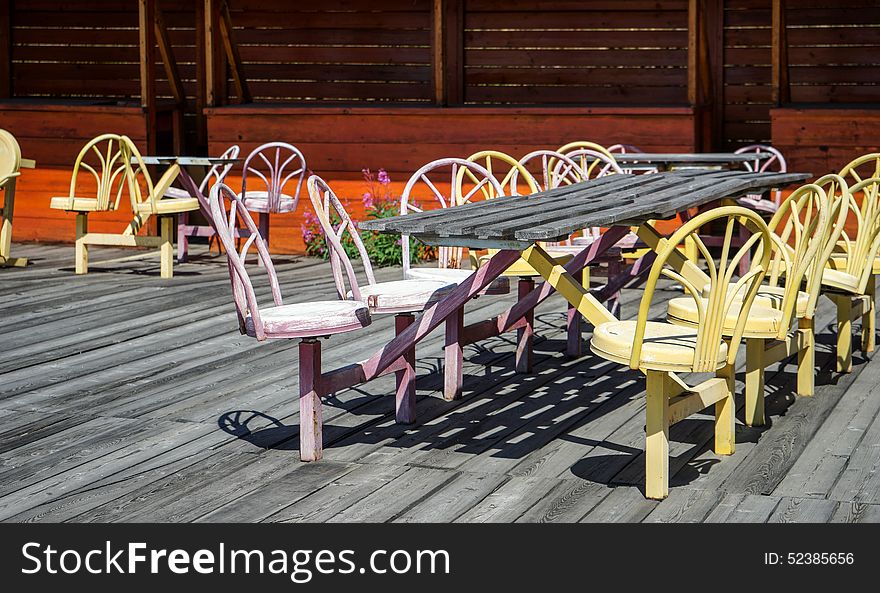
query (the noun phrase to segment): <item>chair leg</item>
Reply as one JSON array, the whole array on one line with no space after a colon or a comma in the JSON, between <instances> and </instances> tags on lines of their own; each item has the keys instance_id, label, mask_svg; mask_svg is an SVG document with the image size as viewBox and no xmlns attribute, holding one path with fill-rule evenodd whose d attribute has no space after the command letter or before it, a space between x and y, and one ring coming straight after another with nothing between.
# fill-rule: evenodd
<instances>
[{"instance_id":1,"label":"chair leg","mask_svg":"<svg viewBox=\"0 0 880 593\"><path fill-rule=\"evenodd\" d=\"M178 242L177 257L178 263L185 263L188 258L188 236L186 228L188 226L189 216L189 212L183 212L178 215Z\"/></svg>"},{"instance_id":2,"label":"chair leg","mask_svg":"<svg viewBox=\"0 0 880 593\"><path fill-rule=\"evenodd\" d=\"M534 328L534 310L532 309L524 316L525 326L517 330L516 360L515 363L516 372L521 373L530 373L532 370L532 359ZM530 278L520 278L518 285L518 296L521 300L534 289L535 285L534 279Z\"/></svg>"},{"instance_id":3,"label":"chair leg","mask_svg":"<svg viewBox=\"0 0 880 593\"><path fill-rule=\"evenodd\" d=\"M846 295L841 295L834 298L837 306L837 346L836 350L837 364L837 371L841 373L850 373L852 369L852 299Z\"/></svg>"},{"instance_id":4,"label":"chair leg","mask_svg":"<svg viewBox=\"0 0 880 593\"><path fill-rule=\"evenodd\" d=\"M448 317L445 323L445 343L444 354L445 358L444 373L444 399L450 401L460 398L462 394L463 376L463 350L462 339L464 312L463 306Z\"/></svg>"},{"instance_id":5,"label":"chair leg","mask_svg":"<svg viewBox=\"0 0 880 593\"><path fill-rule=\"evenodd\" d=\"M730 364L715 373L717 377L725 379L727 387L726 396L715 404L715 435L714 452L719 455L729 455L735 453L735 404L734 400L735 378L735 366Z\"/></svg>"},{"instance_id":6,"label":"chair leg","mask_svg":"<svg viewBox=\"0 0 880 593\"><path fill-rule=\"evenodd\" d=\"M268 250L269 248L270 226L270 214L265 212L260 212L258 220L258 230ZM261 258L258 258L258 265L263 266L264 264Z\"/></svg>"},{"instance_id":7,"label":"chair leg","mask_svg":"<svg viewBox=\"0 0 880 593\"><path fill-rule=\"evenodd\" d=\"M405 368L395 372L396 378L396 421L401 424L413 424L416 416L415 409L416 398L415 379L415 346L404 354ZM415 316L411 313L400 313L395 316L395 331L397 336L415 321Z\"/></svg>"},{"instance_id":8,"label":"chair leg","mask_svg":"<svg viewBox=\"0 0 880 593\"><path fill-rule=\"evenodd\" d=\"M173 274L173 259L174 255L173 242L173 229L174 221L172 216L161 216L159 220L161 242L160 251L160 276L163 278L172 278Z\"/></svg>"},{"instance_id":9,"label":"chair leg","mask_svg":"<svg viewBox=\"0 0 880 593\"><path fill-rule=\"evenodd\" d=\"M569 303L567 309L567 342L566 355L572 358L577 358L582 356L582 316L578 310ZM580 280L582 272L578 272L572 275L576 280Z\"/></svg>"},{"instance_id":10,"label":"chair leg","mask_svg":"<svg viewBox=\"0 0 880 593\"><path fill-rule=\"evenodd\" d=\"M305 339L299 342L300 434L300 459L305 462L320 460L323 456L322 427L322 407L320 398L316 390L316 386L321 375L321 346L319 341L315 339Z\"/></svg>"},{"instance_id":11,"label":"chair leg","mask_svg":"<svg viewBox=\"0 0 880 593\"><path fill-rule=\"evenodd\" d=\"M622 258L613 258L608 262L607 275L608 282L620 275L622 271ZM607 302L608 308L613 315L619 319L621 315L620 312L621 307L620 303L621 299L621 293L619 290L610 296Z\"/></svg>"},{"instance_id":12,"label":"chair leg","mask_svg":"<svg viewBox=\"0 0 880 593\"><path fill-rule=\"evenodd\" d=\"M760 426L765 424L764 401L764 360L765 340L761 338L746 338L745 403L745 425L750 426Z\"/></svg>"},{"instance_id":13,"label":"chair leg","mask_svg":"<svg viewBox=\"0 0 880 593\"><path fill-rule=\"evenodd\" d=\"M669 379L666 372L649 370L647 374L646 399L646 446L645 450L646 468L646 474L645 493L647 498L661 500L668 496L669 467L669 392L668 385Z\"/></svg>"},{"instance_id":14,"label":"chair leg","mask_svg":"<svg viewBox=\"0 0 880 593\"><path fill-rule=\"evenodd\" d=\"M77 213L75 221L75 235L76 239L75 246L75 274L84 274L88 273L88 246L85 241L85 237L88 232L88 213Z\"/></svg>"},{"instance_id":15,"label":"chair leg","mask_svg":"<svg viewBox=\"0 0 880 593\"><path fill-rule=\"evenodd\" d=\"M814 394L815 378L815 323L814 319L798 318L798 327L804 334L804 343L802 348L798 352L797 390L797 394L801 396L811 396Z\"/></svg>"},{"instance_id":16,"label":"chair leg","mask_svg":"<svg viewBox=\"0 0 880 593\"><path fill-rule=\"evenodd\" d=\"M696 241L691 237L689 236L685 238L684 247L684 251L685 255L689 261L696 263L699 255L698 247Z\"/></svg>"},{"instance_id":17,"label":"chair leg","mask_svg":"<svg viewBox=\"0 0 880 593\"><path fill-rule=\"evenodd\" d=\"M870 298L869 309L862 317L862 322L861 349L864 355L872 353L875 349L876 317L876 276L871 273L865 293Z\"/></svg>"}]
</instances>

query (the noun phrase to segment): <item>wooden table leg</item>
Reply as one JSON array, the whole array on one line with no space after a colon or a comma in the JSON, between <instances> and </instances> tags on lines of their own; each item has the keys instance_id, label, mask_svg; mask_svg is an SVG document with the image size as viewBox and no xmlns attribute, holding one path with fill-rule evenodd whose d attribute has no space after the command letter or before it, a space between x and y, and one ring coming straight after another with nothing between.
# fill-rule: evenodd
<instances>
[{"instance_id":1,"label":"wooden table leg","mask_svg":"<svg viewBox=\"0 0 880 593\"><path fill-rule=\"evenodd\" d=\"M518 373L530 373L532 370L534 331L534 309L531 309L524 317L525 321L525 325L517 330L517 338L515 368ZM535 281L531 278L520 278L518 282L518 298L522 299L534 290L535 286Z\"/></svg>"},{"instance_id":2,"label":"wooden table leg","mask_svg":"<svg viewBox=\"0 0 880 593\"><path fill-rule=\"evenodd\" d=\"M416 395L415 380L416 376L415 367L415 345L403 355L405 364L403 369L396 371L396 421L401 424L411 424L415 422L416 415L415 411ZM399 336L404 330L415 322L415 316L411 313L400 313L395 316L395 334Z\"/></svg>"},{"instance_id":3,"label":"wooden table leg","mask_svg":"<svg viewBox=\"0 0 880 593\"><path fill-rule=\"evenodd\" d=\"M568 303L566 324L567 328L567 342L566 355L572 358L579 358L582 354L582 317L575 307ZM580 280L581 285L589 289L589 284L585 285L583 279L584 271L572 273L574 280ZM588 268L585 268L586 273L589 275Z\"/></svg>"}]
</instances>

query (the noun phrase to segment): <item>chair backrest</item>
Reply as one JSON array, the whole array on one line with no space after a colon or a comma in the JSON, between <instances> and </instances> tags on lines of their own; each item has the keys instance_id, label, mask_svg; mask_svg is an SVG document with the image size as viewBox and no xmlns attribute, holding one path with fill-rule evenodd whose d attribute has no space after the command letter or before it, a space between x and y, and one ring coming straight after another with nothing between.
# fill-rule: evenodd
<instances>
[{"instance_id":1,"label":"chair backrest","mask_svg":"<svg viewBox=\"0 0 880 593\"><path fill-rule=\"evenodd\" d=\"M456 158L444 158L435 160L423 166L410 177L403 191L400 201L400 214L404 215L411 211L418 212L423 211L415 202L416 198L436 199L442 209L467 203L486 185L492 186L491 194L501 194L503 190L493 175L481 165L464 159ZM438 267L443 268L460 268L463 255L463 248L441 246L438 250ZM408 235L403 235L401 239L402 253L402 263L405 273L410 267L410 248ZM475 180L472 185L465 187L458 184L458 173L460 169L468 169Z\"/></svg>"},{"instance_id":2,"label":"chair backrest","mask_svg":"<svg viewBox=\"0 0 880 593\"><path fill-rule=\"evenodd\" d=\"M254 177L260 179L265 187L268 208L269 212L278 212L282 195L290 195L294 202L292 210L296 209L306 171L306 164L305 159L301 151L291 144L280 142L269 142L256 148L249 154L244 163L242 177L242 195L246 197L248 180ZM292 179L296 180L293 194L285 194L284 188ZM252 180L251 185L251 192L256 189Z\"/></svg>"},{"instance_id":3,"label":"chair backrest","mask_svg":"<svg viewBox=\"0 0 880 593\"><path fill-rule=\"evenodd\" d=\"M18 143L12 134L6 130L0 129L0 185L5 178L19 171L21 161L21 151Z\"/></svg>"},{"instance_id":4,"label":"chair backrest","mask_svg":"<svg viewBox=\"0 0 880 593\"><path fill-rule=\"evenodd\" d=\"M580 170L580 174L583 180L593 179L610 174L621 174L625 172L613 157L602 151L586 148L579 148L568 152L565 156L575 163ZM558 171L564 164L560 161L556 161L554 165L554 173Z\"/></svg>"},{"instance_id":5,"label":"chair backrest","mask_svg":"<svg viewBox=\"0 0 880 593\"><path fill-rule=\"evenodd\" d=\"M756 144L742 147L734 151L737 154L754 153L756 157L752 160L744 162L743 165L748 171L757 172L787 172L787 165L785 159L780 151L772 146L759 144ZM782 196L781 190L774 191L774 201L777 205L781 204ZM762 154L770 154L770 157L760 158L756 155ZM759 198L759 195L749 197Z\"/></svg>"},{"instance_id":6,"label":"chair backrest","mask_svg":"<svg viewBox=\"0 0 880 593\"><path fill-rule=\"evenodd\" d=\"M738 346L743 334L748 313L769 265L772 246L772 240L767 225L758 214L746 208L737 206L723 206L703 213L689 220L670 237L660 242L658 254L649 274L639 309L630 364L631 368L638 370L650 307L659 277L665 275L680 283L696 302L699 320L696 330L696 347L692 372L714 372L720 364L732 364L735 360ZM710 280L708 296L704 298L701 287L696 287L679 273L666 267L670 256L688 236L694 240L703 256ZM731 338L726 361L718 361L719 345L723 336L724 323L729 310L739 294L743 294L740 315ZM699 228L716 221L725 229L723 246L717 262L699 236ZM761 256L735 284L730 284L739 262L757 244ZM730 253L735 225L745 226L747 238L735 253Z\"/></svg>"},{"instance_id":7,"label":"chair backrest","mask_svg":"<svg viewBox=\"0 0 880 593\"><path fill-rule=\"evenodd\" d=\"M639 153L643 153L644 151L637 147L633 145L626 144L622 144L618 143L607 147L607 152L614 154L624 154Z\"/></svg>"},{"instance_id":8,"label":"chair backrest","mask_svg":"<svg viewBox=\"0 0 880 593\"><path fill-rule=\"evenodd\" d=\"M363 242L358 232L355 224L334 192L322 178L316 175L312 175L308 178L307 185L310 200L322 229L330 251L331 266L339 298L343 300L347 300L346 278L354 300L363 300L357 278L350 258L343 244L347 233L362 262L368 282L371 285L376 283L370 260ZM338 224L334 227L334 218L338 219Z\"/></svg>"},{"instance_id":9,"label":"chair backrest","mask_svg":"<svg viewBox=\"0 0 880 593\"><path fill-rule=\"evenodd\" d=\"M210 184L222 183L233 167L233 163L227 164L216 164L211 167L199 186L199 191L204 195ZM222 159L233 159L237 158L240 152L240 147L237 145L232 145L218 157Z\"/></svg>"},{"instance_id":10,"label":"chair backrest","mask_svg":"<svg viewBox=\"0 0 880 593\"><path fill-rule=\"evenodd\" d=\"M485 184L481 186L480 191L485 199L492 199L503 195L512 196L532 194L540 190L537 182L529 171L514 158L506 153L494 150L482 150L467 157L467 161L479 164L495 177L503 193L499 194L494 194L494 184ZM472 183L476 183L480 180L470 169L459 168L457 185L462 188L466 176Z\"/></svg>"},{"instance_id":11,"label":"chair backrest","mask_svg":"<svg viewBox=\"0 0 880 593\"><path fill-rule=\"evenodd\" d=\"M212 186L209 194L210 214L211 222L226 252L228 265L234 300L239 322L239 328L242 334L246 334L246 320L249 315L252 320L256 338L261 341L266 339L266 335L253 285L245 265L246 257L251 246L255 246L258 256L269 279L274 305L279 306L283 304L281 291L275 270L267 248L250 214L234 191L220 181ZM240 250L236 246L236 229L245 229L250 233Z\"/></svg>"},{"instance_id":12,"label":"chair backrest","mask_svg":"<svg viewBox=\"0 0 880 593\"><path fill-rule=\"evenodd\" d=\"M855 236L851 238L845 228L841 229L839 242L846 259L844 271L859 279L858 290L864 292L871 277L875 258L880 248L880 176L876 177L869 177L850 185L842 190L840 197L848 207L848 220L854 219L856 230ZM848 170L847 174L851 179L858 177ZM856 197L861 196L861 205Z\"/></svg>"},{"instance_id":13,"label":"chair backrest","mask_svg":"<svg viewBox=\"0 0 880 593\"><path fill-rule=\"evenodd\" d=\"M625 144L615 144L607 147L607 151L613 155L622 154L640 154L645 152L639 148L633 145ZM655 173L660 170L656 165L646 164L633 165L621 164L621 167L624 173Z\"/></svg>"},{"instance_id":14,"label":"chair backrest","mask_svg":"<svg viewBox=\"0 0 880 593\"><path fill-rule=\"evenodd\" d=\"M519 164L526 168L537 182L539 192L565 185L570 185L584 180L581 169L574 161L567 156L555 151L543 149L531 152L520 159ZM517 179L520 168L513 168L513 185L517 185ZM555 162L555 167L550 165Z\"/></svg>"},{"instance_id":15,"label":"chair backrest","mask_svg":"<svg viewBox=\"0 0 880 593\"><path fill-rule=\"evenodd\" d=\"M768 284L775 287L782 280L784 288L781 308L783 319L777 339L783 340L795 315L799 291L804 282L810 296L805 317L812 320L820 291L823 270L833 247L830 239L840 234L832 225L832 214L841 210L841 201L833 206L824 187L817 184L808 184L798 188L783 201L768 224L773 242L773 252L768 272Z\"/></svg>"},{"instance_id":16,"label":"chair backrest","mask_svg":"<svg viewBox=\"0 0 880 593\"><path fill-rule=\"evenodd\" d=\"M77 184L83 181L78 177L82 169L90 173L95 183L96 211L116 210L124 192L128 191L133 202L140 196L141 188L132 180L131 156L131 143L127 137L118 134L108 133L98 136L87 142L80 151L75 161L71 177L68 200L72 210L77 194ZM137 197L130 194L137 191ZM152 190L151 181L148 188Z\"/></svg>"},{"instance_id":17,"label":"chair backrest","mask_svg":"<svg viewBox=\"0 0 880 593\"><path fill-rule=\"evenodd\" d=\"M559 147L555 151L571 157L570 153L576 151L580 151L585 149L601 153L614 160L613 154L605 147L597 143L589 141L574 141ZM582 170L587 170L590 159L583 156L580 163ZM551 160L550 167L555 168L556 162ZM576 158L572 160L579 161Z\"/></svg>"}]
</instances>

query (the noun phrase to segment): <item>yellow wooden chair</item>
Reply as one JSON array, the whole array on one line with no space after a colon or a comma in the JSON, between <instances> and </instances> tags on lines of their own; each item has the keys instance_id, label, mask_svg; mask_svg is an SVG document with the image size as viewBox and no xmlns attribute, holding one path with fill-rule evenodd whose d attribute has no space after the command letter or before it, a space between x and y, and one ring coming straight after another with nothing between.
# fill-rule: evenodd
<instances>
[{"instance_id":1,"label":"yellow wooden chair","mask_svg":"<svg viewBox=\"0 0 880 593\"><path fill-rule=\"evenodd\" d=\"M841 175L856 183L842 188L839 197L843 202L842 206L855 221L856 233L852 239L844 228L836 245L836 251L831 257L822 277L823 293L833 301L837 308L837 337L836 352L838 372L849 373L852 369L852 322L861 316L862 320L861 339L861 350L866 354L874 351L876 326L876 281L878 252L880 252L880 154L872 154L858 159L842 170ZM866 163L871 163L877 176L863 179L856 169ZM862 198L860 205L856 198L860 194Z\"/></svg>"},{"instance_id":2,"label":"yellow wooden chair","mask_svg":"<svg viewBox=\"0 0 880 593\"><path fill-rule=\"evenodd\" d=\"M798 354L797 393L806 397L814 393L815 341L814 312L820 292L823 268L834 247L839 230L832 225L832 216L840 207L840 201L833 207L823 186L830 187L832 194L839 176L831 175L816 184L805 185L788 196L768 224L773 242L771 262L766 284L762 284L747 316L743 334L746 342L746 391L745 423L750 426L764 424L764 368L793 355ZM667 314L669 322L686 327L695 327L699 320L694 300L687 296L669 300ZM742 300L736 296L727 313L722 331L725 338L731 338L742 315ZM705 255L709 252L703 240L695 236L697 247ZM795 318L798 322L798 330L790 331ZM702 289L705 297L712 287Z\"/></svg>"},{"instance_id":3,"label":"yellow wooden chair","mask_svg":"<svg viewBox=\"0 0 880 593\"><path fill-rule=\"evenodd\" d=\"M16 182L21 164L21 151L18 143L12 134L0 128L0 189L4 194L3 208L0 212L2 219L0 230L0 264L5 264L10 255L11 249L12 220Z\"/></svg>"},{"instance_id":4,"label":"yellow wooden chair","mask_svg":"<svg viewBox=\"0 0 880 593\"><path fill-rule=\"evenodd\" d=\"M179 167L176 163L169 167L155 184L134 144L127 136L115 134L103 134L89 141L80 152L75 162L68 196L51 198L50 208L76 213L76 229L75 266L77 275L88 273L88 245L144 247L159 247L161 257L161 277L170 278L173 274L173 231L175 214L198 210L199 206L196 198L162 197L178 175ZM133 216L132 222L120 233L89 233L88 228L88 216L92 213L118 210L124 193L128 194ZM138 235L151 215L158 216L159 236ZM89 175L79 175L85 169L94 181L94 189L89 191L89 197L84 197L79 192L88 187Z\"/></svg>"},{"instance_id":5,"label":"yellow wooden chair","mask_svg":"<svg viewBox=\"0 0 880 593\"><path fill-rule=\"evenodd\" d=\"M660 241L657 257L650 271L636 320L610 321L597 326L590 341L591 351L605 359L627 365L646 374L646 497L663 500L668 494L669 465L668 456L669 426L711 405L715 404L715 453L722 455L733 454L735 447L734 364L739 343L744 333L750 309L770 262L772 238L766 224L755 212L739 206L726 206L700 214L687 222L669 238ZM678 271L666 268L681 260L672 256L685 238L696 235L700 227L717 220L726 224L725 241L718 263L703 246L710 284L708 294L683 277ZM686 327L662 321L649 321L649 311L660 274L668 276L683 286L694 300L699 322L696 327ZM732 284L732 278L740 258L758 243L761 255L748 273ZM711 372L716 376L692 387L687 385L675 375L680 372ZM736 224L745 224L750 234L745 244L731 255L730 245ZM729 311L739 299L740 292L742 296L736 308L741 313L728 340L723 339Z\"/></svg>"}]
</instances>

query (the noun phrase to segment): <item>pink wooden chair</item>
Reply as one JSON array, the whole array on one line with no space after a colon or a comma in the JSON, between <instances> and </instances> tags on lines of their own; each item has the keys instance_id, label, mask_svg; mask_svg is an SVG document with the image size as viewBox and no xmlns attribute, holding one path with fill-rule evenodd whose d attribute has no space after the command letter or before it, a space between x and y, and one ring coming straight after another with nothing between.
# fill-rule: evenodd
<instances>
[{"instance_id":1,"label":"pink wooden chair","mask_svg":"<svg viewBox=\"0 0 880 593\"><path fill-rule=\"evenodd\" d=\"M498 196L502 194L502 189L493 175L479 164L461 158L442 158L428 163L415 172L408 181L401 196L400 205L400 215L423 211L416 203L416 197L423 197L436 200L442 209L470 202L476 196L481 195L480 190L485 185L492 185ZM412 268L410 257L409 235L402 235L402 263L405 279L436 280L458 284L465 280L473 273L475 269L462 269L464 250L460 247L438 247L438 267L421 266ZM493 282L484 290L484 294L508 294L510 289L508 277L501 276ZM457 182L459 171L462 167L473 173L476 180L467 189Z\"/></svg>"},{"instance_id":2,"label":"pink wooden chair","mask_svg":"<svg viewBox=\"0 0 880 593\"><path fill-rule=\"evenodd\" d=\"M744 167L749 171L756 172L787 172L786 162L781 152L771 146L756 144L737 149L734 154L756 153L755 159L744 163ZM771 200L766 199L760 194L747 195L737 201L742 205L748 207L759 212L765 212L771 214L777 211L781 203L782 192L776 189ZM761 153L770 153L771 157L761 159L756 156Z\"/></svg>"},{"instance_id":3,"label":"pink wooden chair","mask_svg":"<svg viewBox=\"0 0 880 593\"><path fill-rule=\"evenodd\" d=\"M209 197L211 218L220 240L226 252L240 332L262 341L267 339L298 338L300 359L299 372L300 398L300 456L302 461L312 461L322 458L321 432L322 416L320 399L311 387L320 375L320 343L317 338L357 330L370 324L371 319L368 307L358 300L313 301L284 305L279 282L266 245L241 199L226 184L217 183L211 189ZM251 245L256 247L257 255L268 278L274 305L260 308L253 285L244 262ZM240 251L236 247L236 228L248 229L249 235Z\"/></svg>"},{"instance_id":4,"label":"pink wooden chair","mask_svg":"<svg viewBox=\"0 0 880 593\"><path fill-rule=\"evenodd\" d=\"M282 142L270 142L257 147L248 156L243 165L241 198L247 209L260 215L258 226L261 234L268 246L270 214L295 212L307 169L304 156L295 146ZM285 194L285 190L290 182L292 188ZM247 189L250 181L251 188Z\"/></svg>"},{"instance_id":5,"label":"pink wooden chair","mask_svg":"<svg viewBox=\"0 0 880 593\"><path fill-rule=\"evenodd\" d=\"M198 225L190 225L188 213L183 213L179 215L178 226L178 262L182 263L187 261L189 238L194 236L207 237L212 241L215 234L214 226ZM232 163L224 165L217 164L211 167L197 189L202 196L197 196L201 204L203 211L209 211L209 206L208 202L201 203L203 197L211 184L223 183L226 177L233 167ZM191 197L187 190L172 186L165 191L164 196L174 198L187 198ZM219 158L234 159L238 157L240 150L239 145L233 145L221 154Z\"/></svg>"},{"instance_id":6,"label":"pink wooden chair","mask_svg":"<svg viewBox=\"0 0 880 593\"><path fill-rule=\"evenodd\" d=\"M415 313L428 309L450 293L458 284L441 280L409 279L385 282L377 282L364 244L353 221L338 198L326 182L317 175L311 175L307 182L309 196L329 247L331 264L339 299L359 301L367 305L371 314L395 314L395 330L398 335L415 321ZM411 423L415 421L415 347L404 355L405 367L397 372L396 415L398 423ZM342 242L347 232L359 255L368 283L363 286L358 282L351 259L346 252ZM335 228L331 220L334 214L339 217L340 222Z\"/></svg>"},{"instance_id":7,"label":"pink wooden chair","mask_svg":"<svg viewBox=\"0 0 880 593\"><path fill-rule=\"evenodd\" d=\"M615 144L608 147L607 151L613 155L618 154L634 154L643 153L644 151L634 145L624 144ZM624 173L638 174L641 173L654 173L658 172L658 167L648 164L638 164L631 166L621 165Z\"/></svg>"}]
</instances>

